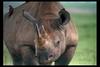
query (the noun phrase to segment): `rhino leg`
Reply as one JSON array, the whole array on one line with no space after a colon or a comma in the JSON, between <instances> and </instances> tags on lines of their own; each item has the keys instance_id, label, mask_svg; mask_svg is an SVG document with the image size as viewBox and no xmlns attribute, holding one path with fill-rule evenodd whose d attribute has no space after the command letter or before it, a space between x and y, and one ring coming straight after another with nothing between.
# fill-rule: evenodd
<instances>
[{"instance_id":1,"label":"rhino leg","mask_svg":"<svg viewBox=\"0 0 100 67\"><path fill-rule=\"evenodd\" d=\"M33 53L33 52L30 48L30 47L25 46L21 48L21 49L23 60L24 65L39 65L38 61L34 54Z\"/></svg>"},{"instance_id":2,"label":"rhino leg","mask_svg":"<svg viewBox=\"0 0 100 67\"><path fill-rule=\"evenodd\" d=\"M21 48L21 52L23 60L23 65L39 65L38 61L39 60L35 57L34 52L31 48L32 47L27 46L24 46L22 47Z\"/></svg>"},{"instance_id":3,"label":"rhino leg","mask_svg":"<svg viewBox=\"0 0 100 67\"><path fill-rule=\"evenodd\" d=\"M16 65L22 65L22 59L21 55L17 54L12 54L13 64Z\"/></svg>"},{"instance_id":4,"label":"rhino leg","mask_svg":"<svg viewBox=\"0 0 100 67\"><path fill-rule=\"evenodd\" d=\"M12 47L7 46L10 54L13 61L13 64L16 65L22 65L22 57L20 52L18 52Z\"/></svg>"},{"instance_id":5,"label":"rhino leg","mask_svg":"<svg viewBox=\"0 0 100 67\"><path fill-rule=\"evenodd\" d=\"M60 58L57 59L59 60L56 60L55 65L68 65L70 62L75 52L76 46L77 45L68 45L65 51L60 57Z\"/></svg>"},{"instance_id":6,"label":"rhino leg","mask_svg":"<svg viewBox=\"0 0 100 67\"><path fill-rule=\"evenodd\" d=\"M16 48L9 48L11 49L8 48L12 58L14 66L15 65L39 65L39 64L36 57L35 56L30 48L31 47L26 46L22 46L15 49Z\"/></svg>"}]
</instances>

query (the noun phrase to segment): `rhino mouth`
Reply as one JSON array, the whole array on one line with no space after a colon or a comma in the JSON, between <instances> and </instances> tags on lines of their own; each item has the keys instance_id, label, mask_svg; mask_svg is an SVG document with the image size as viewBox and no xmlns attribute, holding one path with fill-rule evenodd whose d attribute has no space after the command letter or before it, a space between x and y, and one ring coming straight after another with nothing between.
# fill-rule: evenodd
<instances>
[{"instance_id":1,"label":"rhino mouth","mask_svg":"<svg viewBox=\"0 0 100 67\"><path fill-rule=\"evenodd\" d=\"M56 61L58 57L55 55L53 57L45 58L46 57L42 58L44 57L38 58L40 64L50 64L55 61Z\"/></svg>"},{"instance_id":2,"label":"rhino mouth","mask_svg":"<svg viewBox=\"0 0 100 67\"><path fill-rule=\"evenodd\" d=\"M38 62L41 64L50 64L55 60L53 59L49 59L51 60L47 59L49 60L42 60Z\"/></svg>"}]
</instances>

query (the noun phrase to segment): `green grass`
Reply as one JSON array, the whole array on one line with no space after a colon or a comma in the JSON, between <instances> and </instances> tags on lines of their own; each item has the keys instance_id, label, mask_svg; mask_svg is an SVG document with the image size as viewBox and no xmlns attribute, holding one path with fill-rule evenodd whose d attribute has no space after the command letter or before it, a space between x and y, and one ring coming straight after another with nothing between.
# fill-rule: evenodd
<instances>
[{"instance_id":1,"label":"green grass","mask_svg":"<svg viewBox=\"0 0 100 67\"><path fill-rule=\"evenodd\" d=\"M79 42L74 56L70 64L68 65L96 65L96 14L72 14L73 21L75 22L78 30L79 38Z\"/></svg>"},{"instance_id":2,"label":"green grass","mask_svg":"<svg viewBox=\"0 0 100 67\"><path fill-rule=\"evenodd\" d=\"M12 60L10 59L12 59L10 55L6 46L5 45L4 43L3 48L3 65L11 65L12 64Z\"/></svg>"}]
</instances>

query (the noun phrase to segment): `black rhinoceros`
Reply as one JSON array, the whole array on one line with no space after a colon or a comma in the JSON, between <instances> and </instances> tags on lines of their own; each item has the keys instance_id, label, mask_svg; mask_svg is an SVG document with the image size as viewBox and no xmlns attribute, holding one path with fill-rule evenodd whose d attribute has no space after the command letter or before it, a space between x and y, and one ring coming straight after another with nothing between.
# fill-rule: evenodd
<instances>
[{"instance_id":1,"label":"black rhinoceros","mask_svg":"<svg viewBox=\"0 0 100 67\"><path fill-rule=\"evenodd\" d=\"M55 65L68 65L72 58L75 52L76 47L78 42L78 37L75 26L71 20L71 17L69 12L65 10L65 9L60 3L56 2L27 2L23 4L22 5L15 8L14 9L11 5L9 11L7 14L6 13L3 19L3 38L6 45L12 57L14 65L48 65L52 63L53 62L55 62Z\"/></svg>"}]
</instances>

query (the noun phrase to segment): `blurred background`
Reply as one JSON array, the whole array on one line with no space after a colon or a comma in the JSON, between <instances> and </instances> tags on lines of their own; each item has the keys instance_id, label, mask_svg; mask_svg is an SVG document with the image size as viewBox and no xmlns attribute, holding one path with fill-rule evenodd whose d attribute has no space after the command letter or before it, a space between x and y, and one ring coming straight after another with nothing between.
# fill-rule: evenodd
<instances>
[{"instance_id":1,"label":"blurred background","mask_svg":"<svg viewBox=\"0 0 100 67\"><path fill-rule=\"evenodd\" d=\"M96 60L97 62L96 57L97 59L97 55L96 40L97 42L96 37L97 31L96 26L97 18L96 14L97 16L97 10L96 12L97 5L96 7L97 3L94 1L81 1L75 2L73 1L69 2L71 1L66 2L68 1L63 2L65 1L61 2L60 3L65 7L63 8L67 8L65 9L70 12L72 20L75 24L76 25L79 36L79 40L77 48L74 56L73 57L73 58L69 65L95 65L97 64ZM4 43L3 44L3 65L12 65L12 60L7 48L6 47ZM15 1L16 2L10 1L4 1L3 4L3 14L4 16L6 12L7 14L9 7L9 5L12 5L14 8L21 5L21 4L25 3L24 1L20 2L22 1L19 2Z\"/></svg>"}]
</instances>

